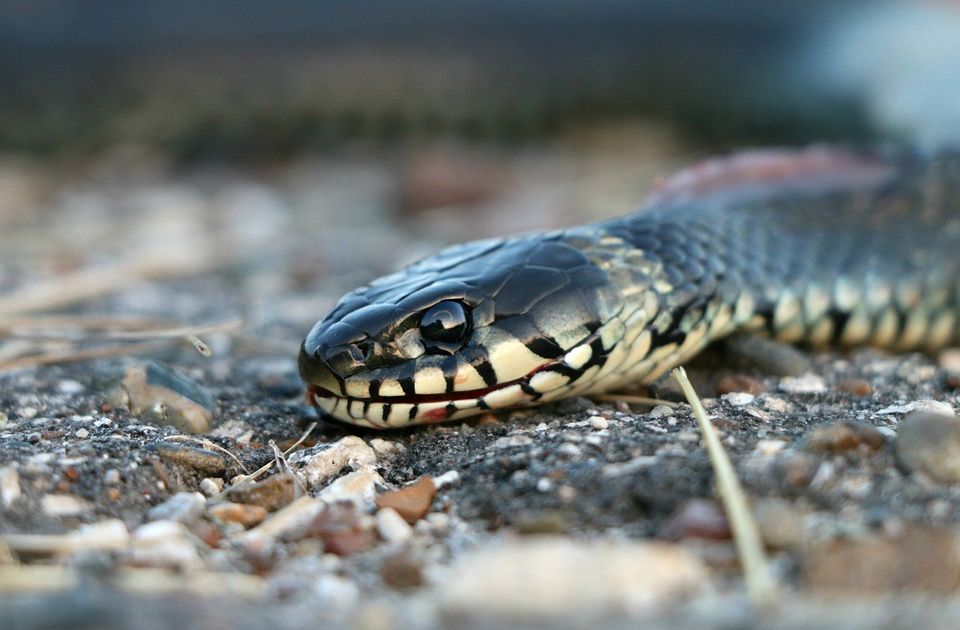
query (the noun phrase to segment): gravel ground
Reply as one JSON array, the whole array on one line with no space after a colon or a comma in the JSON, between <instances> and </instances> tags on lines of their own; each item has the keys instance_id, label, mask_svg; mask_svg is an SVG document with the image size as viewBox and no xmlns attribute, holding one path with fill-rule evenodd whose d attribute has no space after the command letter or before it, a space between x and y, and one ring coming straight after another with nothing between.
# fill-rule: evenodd
<instances>
[{"instance_id":1,"label":"gravel ground","mask_svg":"<svg viewBox=\"0 0 960 630\"><path fill-rule=\"evenodd\" d=\"M1 312L27 304L0 342L0 600L0 626L8 628L212 625L239 627L330 625L366 628L523 625L529 626L668 627L957 627L960 422L951 416L960 401L960 355L889 355L869 350L803 355L802 370L771 361L744 363L721 346L690 365L691 376L747 490L782 596L769 611L751 609L698 427L671 381L640 392L666 401L658 406L574 399L550 407L481 417L468 423L383 433L355 431L324 423L304 402L295 360L298 340L343 291L452 240L573 222L627 211L650 182L692 153L655 129L631 129L573 137L555 147L505 151L435 145L374 158L360 152L256 167L181 167L127 148L89 164L54 165L0 159ZM210 359L177 339L149 352L76 326L94 317L137 316L196 325L243 319L242 328L202 334ZM124 347L123 355L40 367L31 356ZM67 301L66 289L87 287L92 268L109 279L99 290ZM38 311L73 317L37 334Z\"/></svg>"}]
</instances>

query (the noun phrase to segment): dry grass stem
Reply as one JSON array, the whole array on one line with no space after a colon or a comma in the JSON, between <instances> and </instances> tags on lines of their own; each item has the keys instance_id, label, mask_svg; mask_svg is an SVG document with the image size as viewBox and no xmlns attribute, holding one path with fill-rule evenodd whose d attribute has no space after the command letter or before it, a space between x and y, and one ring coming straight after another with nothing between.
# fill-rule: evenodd
<instances>
[{"instance_id":1,"label":"dry grass stem","mask_svg":"<svg viewBox=\"0 0 960 630\"><path fill-rule=\"evenodd\" d=\"M717 487L729 521L745 578L748 595L753 605L759 608L767 608L776 602L776 586L764 550L758 527L749 506L747 498L731 462L724 449L720 440L683 368L673 369L672 375L680 386L700 427L704 441L716 478Z\"/></svg>"}]
</instances>

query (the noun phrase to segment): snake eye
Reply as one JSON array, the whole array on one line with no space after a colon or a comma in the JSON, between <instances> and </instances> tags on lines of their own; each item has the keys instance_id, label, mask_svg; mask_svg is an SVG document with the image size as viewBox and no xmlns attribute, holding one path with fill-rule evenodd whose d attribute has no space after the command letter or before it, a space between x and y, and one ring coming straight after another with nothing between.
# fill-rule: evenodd
<instances>
[{"instance_id":1,"label":"snake eye","mask_svg":"<svg viewBox=\"0 0 960 630\"><path fill-rule=\"evenodd\" d=\"M449 300L440 302L426 311L421 318L419 327L422 337L426 340L441 343L456 343L462 341L468 333L469 325L466 311L461 303Z\"/></svg>"}]
</instances>

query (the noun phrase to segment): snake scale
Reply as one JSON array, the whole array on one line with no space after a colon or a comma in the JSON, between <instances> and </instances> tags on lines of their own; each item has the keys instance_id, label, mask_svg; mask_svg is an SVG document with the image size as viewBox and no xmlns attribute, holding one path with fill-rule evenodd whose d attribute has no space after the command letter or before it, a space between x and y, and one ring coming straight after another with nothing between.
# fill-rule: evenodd
<instances>
[{"instance_id":1,"label":"snake scale","mask_svg":"<svg viewBox=\"0 0 960 630\"><path fill-rule=\"evenodd\" d=\"M960 326L960 152L927 153L894 149L866 151L814 147L797 150L758 150L702 162L662 182L634 215L569 229L457 245L349 293L308 334L300 351L300 371L313 404L339 421L376 429L458 419L487 410L517 407L652 381L717 339L736 331L749 331L816 347L870 345L898 350L935 349L957 340Z\"/></svg>"}]
</instances>

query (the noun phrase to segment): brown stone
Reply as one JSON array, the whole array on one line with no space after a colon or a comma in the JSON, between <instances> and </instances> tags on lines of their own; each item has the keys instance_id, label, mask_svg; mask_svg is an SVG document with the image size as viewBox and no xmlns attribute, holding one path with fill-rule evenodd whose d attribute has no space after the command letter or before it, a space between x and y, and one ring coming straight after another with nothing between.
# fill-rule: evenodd
<instances>
[{"instance_id":1,"label":"brown stone","mask_svg":"<svg viewBox=\"0 0 960 630\"><path fill-rule=\"evenodd\" d=\"M381 568L381 577L386 584L398 590L412 589L422 586L426 583L423 564L409 552L401 552L387 558Z\"/></svg>"},{"instance_id":2,"label":"brown stone","mask_svg":"<svg viewBox=\"0 0 960 630\"><path fill-rule=\"evenodd\" d=\"M673 541L677 541L689 538L702 538L716 540L725 540L731 538L731 531L723 508L715 501L707 499L690 499L684 503L664 525L659 532L659 537Z\"/></svg>"},{"instance_id":3,"label":"brown stone","mask_svg":"<svg viewBox=\"0 0 960 630\"><path fill-rule=\"evenodd\" d=\"M237 523L241 525L245 528L249 528L258 524L264 520L268 514L268 510L261 506L229 502L215 504L208 509L208 513L219 521Z\"/></svg>"},{"instance_id":4,"label":"brown stone","mask_svg":"<svg viewBox=\"0 0 960 630\"><path fill-rule=\"evenodd\" d=\"M862 379L851 378L849 379L844 379L837 384L837 389L838 391L860 397L866 396L872 393L873 389L869 382Z\"/></svg>"},{"instance_id":5,"label":"brown stone","mask_svg":"<svg viewBox=\"0 0 960 630\"><path fill-rule=\"evenodd\" d=\"M870 450L878 450L882 448L886 440L885 436L873 426L866 423L844 420L816 426L807 434L806 445L808 449L833 453L837 453L863 447Z\"/></svg>"},{"instance_id":6,"label":"brown stone","mask_svg":"<svg viewBox=\"0 0 960 630\"><path fill-rule=\"evenodd\" d=\"M888 594L892 592L919 592L943 594L951 593L957 588L960 575L960 561L957 556L955 535L950 529L932 529L918 526L908 528L901 536L852 540L834 540L813 548L802 562L801 582L806 589L822 595L839 596L852 594L871 595Z\"/></svg>"},{"instance_id":7,"label":"brown stone","mask_svg":"<svg viewBox=\"0 0 960 630\"><path fill-rule=\"evenodd\" d=\"M805 487L811 482L816 473L819 468L820 462L816 457L808 454L795 452L785 455L781 463L781 468L785 481L792 486L797 487Z\"/></svg>"},{"instance_id":8,"label":"brown stone","mask_svg":"<svg viewBox=\"0 0 960 630\"><path fill-rule=\"evenodd\" d=\"M722 395L737 392L741 392L756 395L763 393L765 389L764 385L758 380L748 376L740 374L736 374L723 377L717 383L715 388L718 395Z\"/></svg>"},{"instance_id":9,"label":"brown stone","mask_svg":"<svg viewBox=\"0 0 960 630\"><path fill-rule=\"evenodd\" d=\"M229 499L238 503L260 506L268 511L275 511L289 504L295 499L296 491L296 481L291 473L278 473L259 482L247 483L229 489L226 494Z\"/></svg>"},{"instance_id":10,"label":"brown stone","mask_svg":"<svg viewBox=\"0 0 960 630\"><path fill-rule=\"evenodd\" d=\"M436 493L436 488L432 478L425 476L412 484L396 490L383 493L378 496L376 500L377 506L381 508L390 507L397 511L408 523L413 524L424 516L429 511Z\"/></svg>"},{"instance_id":11,"label":"brown stone","mask_svg":"<svg viewBox=\"0 0 960 630\"><path fill-rule=\"evenodd\" d=\"M311 522L302 532L305 537L311 536L321 538L324 543L324 547L327 552L340 556L347 556L368 549L377 543L377 535L372 526L372 519L364 519L352 504L343 503L328 506L313 518Z\"/></svg>"}]
</instances>

